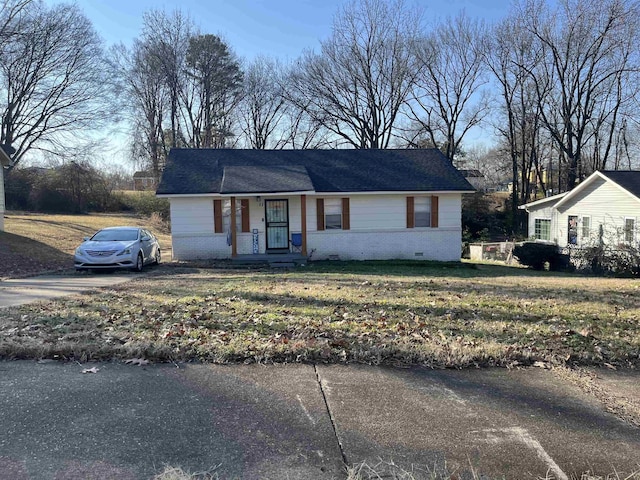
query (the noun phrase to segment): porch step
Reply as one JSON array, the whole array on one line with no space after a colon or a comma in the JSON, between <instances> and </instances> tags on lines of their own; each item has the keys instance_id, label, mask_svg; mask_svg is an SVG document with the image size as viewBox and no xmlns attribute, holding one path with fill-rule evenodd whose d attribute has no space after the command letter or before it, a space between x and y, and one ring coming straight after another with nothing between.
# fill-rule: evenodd
<instances>
[{"instance_id":1,"label":"porch step","mask_svg":"<svg viewBox=\"0 0 640 480\"><path fill-rule=\"evenodd\" d=\"M275 268L289 268L306 264L308 259L307 257L297 253L291 253L287 254L266 254L244 255L239 255L231 260L233 265L260 265L269 266Z\"/></svg>"},{"instance_id":2,"label":"porch step","mask_svg":"<svg viewBox=\"0 0 640 480\"><path fill-rule=\"evenodd\" d=\"M297 264L293 262L270 262L269 265L272 268L292 268L296 266L297 266Z\"/></svg>"}]
</instances>

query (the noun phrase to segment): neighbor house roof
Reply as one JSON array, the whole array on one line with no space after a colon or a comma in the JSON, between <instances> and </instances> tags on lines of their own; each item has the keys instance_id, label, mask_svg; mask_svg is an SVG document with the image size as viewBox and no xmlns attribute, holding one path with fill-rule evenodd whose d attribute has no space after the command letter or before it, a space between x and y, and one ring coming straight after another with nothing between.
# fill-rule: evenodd
<instances>
[{"instance_id":1,"label":"neighbor house roof","mask_svg":"<svg viewBox=\"0 0 640 480\"><path fill-rule=\"evenodd\" d=\"M5 166L7 167L12 165L12 160L10 156L14 153L15 153L15 149L9 146L5 145L0 145L0 167Z\"/></svg>"},{"instance_id":2,"label":"neighbor house roof","mask_svg":"<svg viewBox=\"0 0 640 480\"><path fill-rule=\"evenodd\" d=\"M528 210L532 208L538 207L547 202L557 202L555 206L557 208L568 202L597 179L603 179L606 181L610 181L618 186L618 188L635 197L640 201L640 171L596 171L582 182L576 186L573 190L522 205L517 208Z\"/></svg>"},{"instance_id":3,"label":"neighbor house roof","mask_svg":"<svg viewBox=\"0 0 640 480\"><path fill-rule=\"evenodd\" d=\"M154 176L153 172L149 171L136 171L133 176L133 178L153 178Z\"/></svg>"},{"instance_id":4,"label":"neighbor house roof","mask_svg":"<svg viewBox=\"0 0 640 480\"><path fill-rule=\"evenodd\" d=\"M601 171L600 173L608 178L632 194L640 199L640 171Z\"/></svg>"},{"instance_id":5,"label":"neighbor house roof","mask_svg":"<svg viewBox=\"0 0 640 480\"><path fill-rule=\"evenodd\" d=\"M547 203L554 202L558 202L570 192L565 192L563 193L547 197L525 204L519 206L518 208L523 209L527 211L533 207L539 207Z\"/></svg>"},{"instance_id":6,"label":"neighbor house roof","mask_svg":"<svg viewBox=\"0 0 640 480\"><path fill-rule=\"evenodd\" d=\"M579 184L564 197L556 206L558 208L567 203L591 184L598 179L603 179L606 181L610 181L616 185L627 194L632 196L640 201L640 171L596 171Z\"/></svg>"},{"instance_id":7,"label":"neighbor house roof","mask_svg":"<svg viewBox=\"0 0 640 480\"><path fill-rule=\"evenodd\" d=\"M358 150L266 150L203 149L172 149L156 194L169 196L176 195L299 192L334 193L347 192L444 191L466 192L475 189L438 149Z\"/></svg>"}]
</instances>

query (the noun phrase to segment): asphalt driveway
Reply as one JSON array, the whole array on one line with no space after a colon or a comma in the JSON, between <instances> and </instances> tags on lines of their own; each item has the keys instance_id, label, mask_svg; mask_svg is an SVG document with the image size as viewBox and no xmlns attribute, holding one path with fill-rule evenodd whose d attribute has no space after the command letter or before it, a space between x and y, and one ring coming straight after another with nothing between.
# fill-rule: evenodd
<instances>
[{"instance_id":1,"label":"asphalt driveway","mask_svg":"<svg viewBox=\"0 0 640 480\"><path fill-rule=\"evenodd\" d=\"M36 301L44 300L78 294L97 288L108 287L120 284L136 278L136 274L128 273L116 273L112 274L87 274L65 275L46 275L20 279L11 279L0 281L0 308L20 305Z\"/></svg>"},{"instance_id":2,"label":"asphalt driveway","mask_svg":"<svg viewBox=\"0 0 640 480\"><path fill-rule=\"evenodd\" d=\"M192 473L210 471L222 479L345 479L345 465L375 465L377 478L404 478L397 473L410 471L415 479L432 478L430 471L455 472L455 478L471 478L472 469L485 478L530 479L544 478L569 479L589 471L604 476L616 470L622 478L640 468L640 430L603 411L598 401L543 369L438 371L421 368L401 369L360 366L286 365L200 365L196 364L133 366L116 363L89 364L17 361L0 364L0 479L149 479L169 465ZM635 386L640 378L637 372L630 372Z\"/></svg>"}]
</instances>

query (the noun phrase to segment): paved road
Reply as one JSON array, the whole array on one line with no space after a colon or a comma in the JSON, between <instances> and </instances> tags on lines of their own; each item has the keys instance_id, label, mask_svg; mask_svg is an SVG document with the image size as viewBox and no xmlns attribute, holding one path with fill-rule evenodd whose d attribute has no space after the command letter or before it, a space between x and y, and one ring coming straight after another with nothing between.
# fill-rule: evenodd
<instances>
[{"instance_id":1,"label":"paved road","mask_svg":"<svg viewBox=\"0 0 640 480\"><path fill-rule=\"evenodd\" d=\"M307 365L259 366L163 365L142 367L111 363L85 365L20 361L0 363L0 479L147 479L168 465L192 472L215 471L221 479L345 479L344 465L366 462L377 467L379 473L397 468L413 471L415 478L429 478L426 469L453 470L463 479L471 466L489 478L570 478L591 469L603 476L617 469L622 479L640 463L640 430L602 411L598 403L543 369L442 371L351 366L319 366ZM98 372L82 374L83 369L96 366Z\"/></svg>"},{"instance_id":2,"label":"paved road","mask_svg":"<svg viewBox=\"0 0 640 480\"><path fill-rule=\"evenodd\" d=\"M25 304L31 302L72 295L88 291L96 288L112 286L128 281L137 276L129 273L120 273L118 274L87 274L65 275L48 275L19 279L11 279L0 282L0 308Z\"/></svg>"}]
</instances>

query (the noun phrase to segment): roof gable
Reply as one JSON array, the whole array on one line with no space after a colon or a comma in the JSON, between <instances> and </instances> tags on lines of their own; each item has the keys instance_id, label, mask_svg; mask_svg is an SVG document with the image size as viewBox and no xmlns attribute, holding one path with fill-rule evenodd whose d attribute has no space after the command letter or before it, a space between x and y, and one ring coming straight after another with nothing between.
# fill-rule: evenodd
<instances>
[{"instance_id":1,"label":"roof gable","mask_svg":"<svg viewBox=\"0 0 640 480\"><path fill-rule=\"evenodd\" d=\"M171 149L157 193L161 195L179 195L241 193L267 193L276 191L314 191L319 193L344 192L449 191L474 191L473 187L438 149L375 150L255 150L214 149Z\"/></svg>"},{"instance_id":2,"label":"roof gable","mask_svg":"<svg viewBox=\"0 0 640 480\"><path fill-rule=\"evenodd\" d=\"M614 184L618 188L626 194L640 201L640 172L636 171L596 171L567 194L555 207L560 208L570 202L596 181L601 180ZM634 191L629 190L629 188L633 189Z\"/></svg>"}]
</instances>

